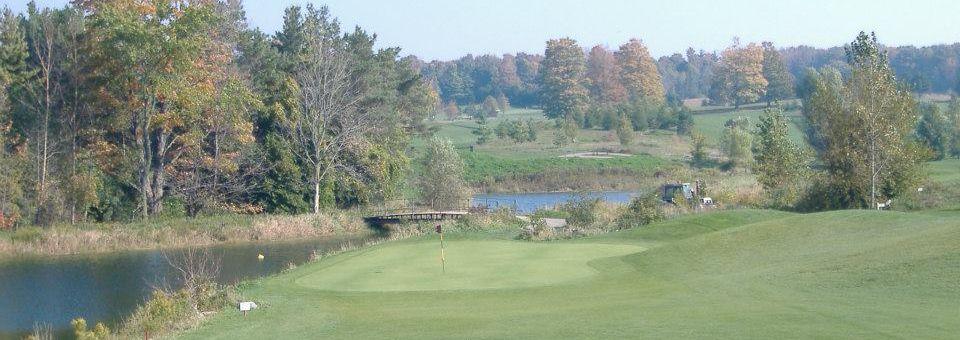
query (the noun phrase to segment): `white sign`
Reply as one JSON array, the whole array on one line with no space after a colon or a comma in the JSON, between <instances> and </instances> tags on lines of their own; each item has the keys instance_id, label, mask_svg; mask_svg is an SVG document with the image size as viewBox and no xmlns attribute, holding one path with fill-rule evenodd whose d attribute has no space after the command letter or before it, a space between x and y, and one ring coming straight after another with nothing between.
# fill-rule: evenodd
<instances>
[{"instance_id":1,"label":"white sign","mask_svg":"<svg viewBox=\"0 0 960 340\"><path fill-rule=\"evenodd\" d=\"M255 302L240 302L239 305L239 310L243 312L251 311L251 310L259 308Z\"/></svg>"}]
</instances>

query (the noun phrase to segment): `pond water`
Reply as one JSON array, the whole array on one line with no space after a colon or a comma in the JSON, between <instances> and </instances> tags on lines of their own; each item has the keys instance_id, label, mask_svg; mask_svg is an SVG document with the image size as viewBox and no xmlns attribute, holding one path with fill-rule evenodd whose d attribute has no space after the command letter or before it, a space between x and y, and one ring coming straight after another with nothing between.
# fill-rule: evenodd
<instances>
[{"instance_id":1,"label":"pond water","mask_svg":"<svg viewBox=\"0 0 960 340\"><path fill-rule=\"evenodd\" d=\"M504 207L514 208L520 214L528 214L542 208L551 208L564 203L582 198L594 199L598 198L611 203L624 204L628 203L633 198L640 194L636 192L620 191L609 191L607 192L567 193L560 192L550 193L516 193L494 194L483 194L474 196L473 201L473 206L487 206L493 209Z\"/></svg>"},{"instance_id":2,"label":"pond water","mask_svg":"<svg viewBox=\"0 0 960 340\"><path fill-rule=\"evenodd\" d=\"M186 250L141 251L104 255L74 256L51 258L34 258L0 261L0 339L19 339L31 332L35 324L51 325L59 337L67 336L72 318L84 317L90 326L101 321L114 327L150 295L155 287L179 286L179 272L169 263L177 263L190 252ZM358 244L377 237L373 233L356 236L291 242L260 244L243 244L208 247L209 254L219 262L221 269L217 280L222 283L231 283L278 273L291 263L300 264L307 262L315 251L320 253L349 242ZM258 254L264 254L264 260L258 260Z\"/></svg>"},{"instance_id":3,"label":"pond water","mask_svg":"<svg viewBox=\"0 0 960 340\"><path fill-rule=\"evenodd\" d=\"M179 274L171 265L187 254L186 250L165 251L141 251L102 255L27 258L0 260L0 339L19 339L30 332L36 324L50 325L61 337L69 335L69 324L72 319L83 316L90 326L100 321L114 327L148 297L155 288L177 286ZM378 236L369 234L342 238L261 244L243 244L208 247L209 253L219 261L221 267L218 282L231 283L278 273L292 263L298 265L307 262L314 252L323 252L347 242L362 243ZM584 194L564 193L485 194L474 196L473 205L494 208L507 207L516 209L519 214L529 214L540 208L548 208L583 197L598 198L614 203L626 203L638 194L634 192L593 192ZM261 252L266 257L261 261L256 258Z\"/></svg>"}]
</instances>

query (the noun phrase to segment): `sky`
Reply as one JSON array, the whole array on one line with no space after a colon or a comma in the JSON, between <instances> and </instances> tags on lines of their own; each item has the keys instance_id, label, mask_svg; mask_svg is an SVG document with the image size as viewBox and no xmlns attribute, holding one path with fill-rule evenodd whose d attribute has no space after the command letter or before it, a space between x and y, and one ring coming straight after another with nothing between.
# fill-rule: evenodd
<instances>
[{"instance_id":1,"label":"sky","mask_svg":"<svg viewBox=\"0 0 960 340\"><path fill-rule=\"evenodd\" d=\"M378 0L276 1L256 1L244 0L247 16L251 24L271 33L281 28L283 11L288 5L309 3L326 4L346 28L359 26L378 35L380 47L400 46L405 54L413 54L428 60L451 60L467 54L542 53L546 40L561 37L574 37L585 48L600 44L614 48L632 38L640 38L656 57L684 51L689 47L710 51L723 50L737 36L744 42L772 41L779 47L802 45L821 47L839 46L853 40L859 31L875 31L883 44L894 46L907 45L925 46L935 44L960 42L960 1L952 0L780 0L734 0L730 1L684 0L633 1L625 0L601 0L583 1L561 0L495 0L473 1L441 0L395 1ZM29 0L1 0L16 11L21 11ZM61 6L68 0L37 0L40 5Z\"/></svg>"}]
</instances>

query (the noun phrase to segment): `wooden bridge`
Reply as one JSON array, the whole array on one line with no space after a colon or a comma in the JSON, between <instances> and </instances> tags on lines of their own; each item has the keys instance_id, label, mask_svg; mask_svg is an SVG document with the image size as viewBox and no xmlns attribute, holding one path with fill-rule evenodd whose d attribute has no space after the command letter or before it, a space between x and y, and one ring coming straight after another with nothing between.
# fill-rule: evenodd
<instances>
[{"instance_id":1,"label":"wooden bridge","mask_svg":"<svg viewBox=\"0 0 960 340\"><path fill-rule=\"evenodd\" d=\"M415 212L400 212L380 214L366 217L365 220L368 224L380 226L388 224L392 224L406 222L435 221L450 220L460 219L470 213L467 211L417 211Z\"/></svg>"}]
</instances>

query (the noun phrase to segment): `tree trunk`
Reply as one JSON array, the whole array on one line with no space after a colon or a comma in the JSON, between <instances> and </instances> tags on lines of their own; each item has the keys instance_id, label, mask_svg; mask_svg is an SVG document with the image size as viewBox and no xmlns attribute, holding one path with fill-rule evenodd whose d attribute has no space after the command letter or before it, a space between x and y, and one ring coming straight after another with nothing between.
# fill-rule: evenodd
<instances>
[{"instance_id":1,"label":"tree trunk","mask_svg":"<svg viewBox=\"0 0 960 340\"><path fill-rule=\"evenodd\" d=\"M150 184L150 165L149 167L151 151L150 142L144 131L141 131L138 137L137 137L140 148L139 171L140 201L141 217L144 220L148 219L149 215L149 196L151 191Z\"/></svg>"},{"instance_id":2,"label":"tree trunk","mask_svg":"<svg viewBox=\"0 0 960 340\"><path fill-rule=\"evenodd\" d=\"M314 197L313 201L314 205L313 212L317 215L320 211L320 202L321 180L321 170L319 165L316 165L314 171Z\"/></svg>"}]
</instances>

